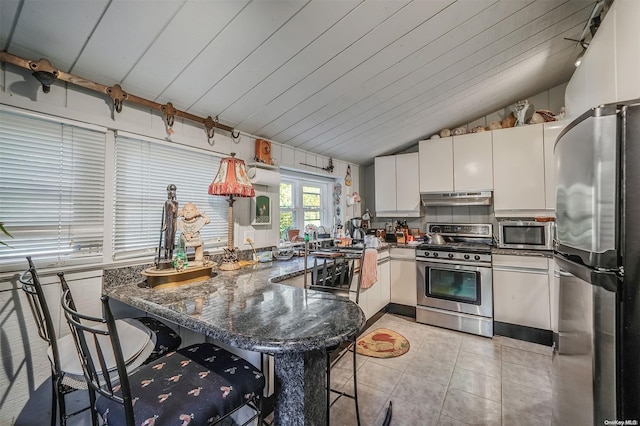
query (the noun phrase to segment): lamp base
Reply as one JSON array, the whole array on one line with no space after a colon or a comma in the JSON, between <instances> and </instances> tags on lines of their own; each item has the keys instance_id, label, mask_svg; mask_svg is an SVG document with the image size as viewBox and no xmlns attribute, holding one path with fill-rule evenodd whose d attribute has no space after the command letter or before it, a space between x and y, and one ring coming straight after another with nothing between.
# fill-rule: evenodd
<instances>
[{"instance_id":1,"label":"lamp base","mask_svg":"<svg viewBox=\"0 0 640 426\"><path fill-rule=\"evenodd\" d=\"M218 269L224 271L231 271L240 269L241 267L238 261L229 261L225 262L224 259L220 265L219 265Z\"/></svg>"},{"instance_id":2,"label":"lamp base","mask_svg":"<svg viewBox=\"0 0 640 426\"><path fill-rule=\"evenodd\" d=\"M238 255L234 247L230 247L224 248L224 254L219 267L217 268L220 270L227 271L231 271L240 269L241 267L238 261Z\"/></svg>"}]
</instances>

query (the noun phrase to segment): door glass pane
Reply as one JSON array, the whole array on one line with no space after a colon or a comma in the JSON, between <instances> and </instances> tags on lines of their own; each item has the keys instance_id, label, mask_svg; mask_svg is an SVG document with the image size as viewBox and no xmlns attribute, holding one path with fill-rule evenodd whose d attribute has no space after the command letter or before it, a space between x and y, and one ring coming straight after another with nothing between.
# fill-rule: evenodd
<instances>
[{"instance_id":1,"label":"door glass pane","mask_svg":"<svg viewBox=\"0 0 640 426\"><path fill-rule=\"evenodd\" d=\"M281 208L294 208L293 186L291 183L283 182L280 185L280 193L279 202Z\"/></svg>"},{"instance_id":2,"label":"door glass pane","mask_svg":"<svg viewBox=\"0 0 640 426\"><path fill-rule=\"evenodd\" d=\"M307 225L313 225L317 227L321 225L321 215L319 211L310 211L308 210L304 212L304 222L305 230Z\"/></svg>"},{"instance_id":3,"label":"door glass pane","mask_svg":"<svg viewBox=\"0 0 640 426\"><path fill-rule=\"evenodd\" d=\"M477 280L477 273L469 271L451 270L431 268L429 272L429 296L452 300L463 301L476 304L480 304L480 293L479 288L480 284Z\"/></svg>"},{"instance_id":4,"label":"door glass pane","mask_svg":"<svg viewBox=\"0 0 640 426\"><path fill-rule=\"evenodd\" d=\"M544 227L525 227L505 226L503 230L504 239L507 244L527 244L544 245Z\"/></svg>"},{"instance_id":5,"label":"door glass pane","mask_svg":"<svg viewBox=\"0 0 640 426\"><path fill-rule=\"evenodd\" d=\"M319 208L321 204L321 199L320 188L318 187L307 186L303 186L303 208Z\"/></svg>"},{"instance_id":6,"label":"door glass pane","mask_svg":"<svg viewBox=\"0 0 640 426\"><path fill-rule=\"evenodd\" d=\"M280 216L280 221L279 226L280 234L283 238L287 239L286 231L290 229L295 229L295 214L291 211L282 211L281 209Z\"/></svg>"}]
</instances>

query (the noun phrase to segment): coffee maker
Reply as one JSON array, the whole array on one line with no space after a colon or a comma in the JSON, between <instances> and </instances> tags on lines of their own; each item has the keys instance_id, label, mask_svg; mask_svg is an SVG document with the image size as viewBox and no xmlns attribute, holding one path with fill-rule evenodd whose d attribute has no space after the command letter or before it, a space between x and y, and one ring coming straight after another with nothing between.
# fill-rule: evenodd
<instances>
[{"instance_id":1,"label":"coffee maker","mask_svg":"<svg viewBox=\"0 0 640 426\"><path fill-rule=\"evenodd\" d=\"M362 218L358 217L359 218L354 218L350 219L349 224L349 229L348 229L352 239L352 244L359 244L363 243L365 237L366 231L362 226Z\"/></svg>"}]
</instances>

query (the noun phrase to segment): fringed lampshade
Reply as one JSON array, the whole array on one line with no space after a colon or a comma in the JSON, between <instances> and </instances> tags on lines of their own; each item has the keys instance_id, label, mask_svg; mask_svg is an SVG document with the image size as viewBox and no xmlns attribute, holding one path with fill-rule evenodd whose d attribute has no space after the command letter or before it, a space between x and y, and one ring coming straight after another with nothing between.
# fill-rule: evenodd
<instances>
[{"instance_id":1,"label":"fringed lampshade","mask_svg":"<svg viewBox=\"0 0 640 426\"><path fill-rule=\"evenodd\" d=\"M229 196L228 242L227 247L221 264L219 270L236 270L240 268L237 254L233 245L233 203L236 197L255 197L255 191L247 175L244 161L240 159L235 158L235 153L231 153L231 157L222 159L219 170L213 181L209 186L208 193L212 195Z\"/></svg>"}]
</instances>

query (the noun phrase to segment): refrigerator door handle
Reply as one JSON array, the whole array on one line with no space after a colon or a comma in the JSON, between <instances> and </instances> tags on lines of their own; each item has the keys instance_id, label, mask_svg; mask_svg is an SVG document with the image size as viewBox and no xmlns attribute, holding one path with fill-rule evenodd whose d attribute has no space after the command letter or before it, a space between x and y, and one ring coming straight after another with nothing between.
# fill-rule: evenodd
<instances>
[{"instance_id":1,"label":"refrigerator door handle","mask_svg":"<svg viewBox=\"0 0 640 426\"><path fill-rule=\"evenodd\" d=\"M614 292L618 291L619 279L617 274L613 271L593 269L568 259L563 256L556 253L554 257L559 266L566 271L590 284L601 287L609 291Z\"/></svg>"}]
</instances>

